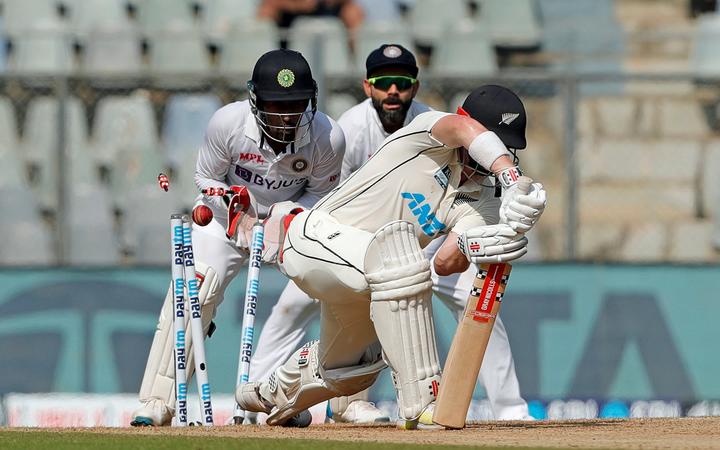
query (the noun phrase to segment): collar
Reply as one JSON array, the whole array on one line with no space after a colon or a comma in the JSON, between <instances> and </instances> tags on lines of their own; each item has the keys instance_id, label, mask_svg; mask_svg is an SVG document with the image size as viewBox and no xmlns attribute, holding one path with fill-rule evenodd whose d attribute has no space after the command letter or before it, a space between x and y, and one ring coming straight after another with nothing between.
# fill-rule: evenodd
<instances>
[{"instance_id":1,"label":"collar","mask_svg":"<svg viewBox=\"0 0 720 450\"><path fill-rule=\"evenodd\" d=\"M296 154L303 147L310 143L310 135L312 130L308 131L300 140L294 143L286 145L285 149L278 154L267 144L267 138L258 125L254 115L251 114L245 124L245 136L256 144L260 152L265 154L266 158L270 161L277 161L289 154ZM308 126L308 127L312 127L312 121Z\"/></svg>"}]
</instances>

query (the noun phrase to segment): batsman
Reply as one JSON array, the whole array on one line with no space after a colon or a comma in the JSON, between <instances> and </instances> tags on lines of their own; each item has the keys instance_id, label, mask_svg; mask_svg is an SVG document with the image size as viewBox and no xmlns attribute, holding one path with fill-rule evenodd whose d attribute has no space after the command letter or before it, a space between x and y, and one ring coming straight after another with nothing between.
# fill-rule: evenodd
<instances>
[{"instance_id":1,"label":"batsman","mask_svg":"<svg viewBox=\"0 0 720 450\"><path fill-rule=\"evenodd\" d=\"M436 273L444 275L466 271L470 263L499 263L515 260L527 252L526 232L533 227L545 209L546 193L540 183L532 183L527 191L518 184L521 174L516 158L504 142L517 142L515 134L520 128L524 142L525 110L519 98L507 89L496 86L484 86L472 91L456 114L431 111L420 114L406 126L389 136L366 164L310 209L281 220L288 226L278 259L280 269L321 306L320 340L305 344L264 381L241 384L236 393L237 402L246 410L269 413L267 424L279 425L313 405L333 397L357 393L373 383L382 369L389 365L397 395L402 428L431 427L433 406L441 383L441 370L436 345L431 303L431 266L421 249L441 234L449 235L434 258ZM502 197L496 197L496 186L487 176L493 175L502 188Z\"/></svg>"}]
</instances>

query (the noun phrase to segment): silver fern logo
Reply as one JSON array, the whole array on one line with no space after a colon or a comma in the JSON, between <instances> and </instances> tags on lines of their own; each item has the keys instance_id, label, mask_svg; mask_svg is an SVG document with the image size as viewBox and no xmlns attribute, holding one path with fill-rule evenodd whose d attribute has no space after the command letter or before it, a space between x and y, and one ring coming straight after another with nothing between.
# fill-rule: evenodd
<instances>
[{"instance_id":1,"label":"silver fern logo","mask_svg":"<svg viewBox=\"0 0 720 450\"><path fill-rule=\"evenodd\" d=\"M509 125L510 124L521 114L517 113L503 113L501 116L501 120L498 124L498 125L503 124Z\"/></svg>"}]
</instances>

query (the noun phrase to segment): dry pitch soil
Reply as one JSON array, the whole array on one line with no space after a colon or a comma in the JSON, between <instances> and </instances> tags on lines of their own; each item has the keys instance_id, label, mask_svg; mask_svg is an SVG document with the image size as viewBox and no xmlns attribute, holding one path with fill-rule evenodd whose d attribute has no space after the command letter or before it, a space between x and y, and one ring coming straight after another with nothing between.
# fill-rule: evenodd
<instances>
[{"instance_id":1,"label":"dry pitch soil","mask_svg":"<svg viewBox=\"0 0 720 450\"><path fill-rule=\"evenodd\" d=\"M323 440L411 443L481 446L638 449L656 448L661 449L720 449L720 417L699 418L586 420L522 422L481 422L473 423L463 430L400 430L392 426L369 426L363 427L337 424L325 425L314 425L305 429L291 429L263 426L226 426L210 428L194 427L184 428L98 428L81 430L99 433L118 433L140 435L203 435L256 438L318 439ZM67 429L55 429L55 431L70 431Z\"/></svg>"}]
</instances>

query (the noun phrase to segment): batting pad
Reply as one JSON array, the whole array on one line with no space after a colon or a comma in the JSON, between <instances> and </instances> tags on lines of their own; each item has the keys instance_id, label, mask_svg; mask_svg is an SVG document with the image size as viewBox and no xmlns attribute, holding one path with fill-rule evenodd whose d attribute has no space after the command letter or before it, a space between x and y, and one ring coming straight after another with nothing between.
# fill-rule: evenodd
<instances>
[{"instance_id":1,"label":"batting pad","mask_svg":"<svg viewBox=\"0 0 720 450\"><path fill-rule=\"evenodd\" d=\"M318 341L311 341L296 351L288 361L271 375L268 381L261 384L260 391L261 396L275 405L267 420L268 425L280 425L303 410L323 401L342 395L351 395L368 388L374 383L378 375L386 366L380 355L379 345L369 347L359 364L347 367L326 370L319 364Z\"/></svg>"},{"instance_id":2,"label":"batting pad","mask_svg":"<svg viewBox=\"0 0 720 450\"><path fill-rule=\"evenodd\" d=\"M414 420L419 416L428 404L435 400L440 380L440 367L436 344L431 302L432 286L429 262L422 252L412 224L404 221L395 221L385 226L376 233L367 250L365 260L365 272L371 291L371 316L387 363L393 370L393 381L398 393L399 414L403 419Z\"/></svg>"},{"instance_id":3,"label":"batting pad","mask_svg":"<svg viewBox=\"0 0 720 450\"><path fill-rule=\"evenodd\" d=\"M173 304L174 298L171 284L164 301L148 358L139 395L140 402L145 402L151 399L159 399L163 401L168 409L174 412L175 408L175 370L174 365ZM196 263L196 272L203 280L199 290L198 296L201 306L201 316L204 334L206 337L216 308L215 301L217 297L217 281L216 272L210 267L201 263ZM190 330L190 320L188 319L185 326L186 346L186 366L188 383L195 371L192 334Z\"/></svg>"}]
</instances>

